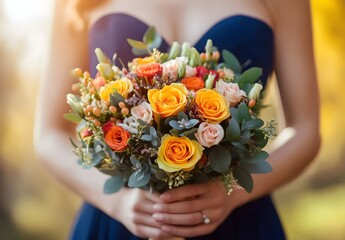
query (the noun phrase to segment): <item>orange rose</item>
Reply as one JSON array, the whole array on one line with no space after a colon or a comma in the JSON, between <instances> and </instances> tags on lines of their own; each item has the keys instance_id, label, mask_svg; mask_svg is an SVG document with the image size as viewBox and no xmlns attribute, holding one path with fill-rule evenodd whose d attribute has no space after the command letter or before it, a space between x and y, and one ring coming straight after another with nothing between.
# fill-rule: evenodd
<instances>
[{"instance_id":1,"label":"orange rose","mask_svg":"<svg viewBox=\"0 0 345 240\"><path fill-rule=\"evenodd\" d=\"M117 152L121 152L125 151L128 145L127 143L130 137L130 133L124 130L122 127L118 126L114 126L106 133L105 137L105 141L109 146L111 149Z\"/></svg>"},{"instance_id":2,"label":"orange rose","mask_svg":"<svg viewBox=\"0 0 345 240\"><path fill-rule=\"evenodd\" d=\"M219 123L226 119L230 117L229 102L222 95L215 91L210 89L202 89L196 92L195 102L197 106L198 111L201 116L202 119L205 120L210 123Z\"/></svg>"},{"instance_id":3,"label":"orange rose","mask_svg":"<svg viewBox=\"0 0 345 240\"><path fill-rule=\"evenodd\" d=\"M149 78L155 76L155 75L160 73L161 71L161 66L159 63L151 62L152 63L143 64L139 65L135 70L136 74L140 77L145 77Z\"/></svg>"},{"instance_id":4,"label":"orange rose","mask_svg":"<svg viewBox=\"0 0 345 240\"><path fill-rule=\"evenodd\" d=\"M161 89L150 89L148 92L148 98L153 111L155 114L155 118L157 121L157 114L164 118L171 116L177 115L179 111L184 111L185 107L187 103L187 95L188 91L184 85L180 83L173 83L170 85L166 85Z\"/></svg>"},{"instance_id":5,"label":"orange rose","mask_svg":"<svg viewBox=\"0 0 345 240\"><path fill-rule=\"evenodd\" d=\"M185 85L186 86L188 90L192 90L197 91L205 86L205 84L202 78L200 77L186 77L182 79L181 83Z\"/></svg>"}]
</instances>

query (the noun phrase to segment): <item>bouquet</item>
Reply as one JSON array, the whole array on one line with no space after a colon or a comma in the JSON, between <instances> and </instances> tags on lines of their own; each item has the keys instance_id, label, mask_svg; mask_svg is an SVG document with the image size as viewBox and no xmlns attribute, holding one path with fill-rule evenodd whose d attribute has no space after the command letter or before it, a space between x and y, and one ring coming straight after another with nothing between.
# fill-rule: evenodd
<instances>
[{"instance_id":1,"label":"bouquet","mask_svg":"<svg viewBox=\"0 0 345 240\"><path fill-rule=\"evenodd\" d=\"M126 65L118 66L114 65L116 54L111 61L99 48L95 50L99 62L96 76L92 76L88 73L76 68L73 74L80 80L71 86L76 93L67 95L67 101L72 110L63 117L77 123L78 144L71 140L74 152L78 157L79 164L87 168L93 167L110 176L104 185L104 192L108 194L113 193L124 187L149 189L161 192L186 184L201 182L213 179L220 179L229 193L236 188L242 188L251 193L253 186L252 173L266 173L272 170L266 160L269 155L263 150L269 139L275 135L275 122L266 123L257 116L262 106L262 86L259 79L262 73L260 68L254 67L242 72L242 66L231 52L223 50L221 54L209 39L204 52L200 53L186 42L181 45L175 41L168 52L161 52L156 49L161 39L152 26L146 32L142 41L127 39L134 53L142 54L146 52L147 56L135 58Z\"/></svg>"}]
</instances>

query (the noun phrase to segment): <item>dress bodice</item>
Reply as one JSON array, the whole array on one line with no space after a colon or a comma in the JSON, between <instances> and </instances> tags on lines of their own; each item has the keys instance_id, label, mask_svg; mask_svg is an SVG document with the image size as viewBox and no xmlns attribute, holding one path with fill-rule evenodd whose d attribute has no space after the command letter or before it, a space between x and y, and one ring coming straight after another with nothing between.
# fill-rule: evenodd
<instances>
[{"instance_id":1,"label":"dress bodice","mask_svg":"<svg viewBox=\"0 0 345 240\"><path fill-rule=\"evenodd\" d=\"M273 59L274 39L272 29L263 21L256 18L244 15L234 15L225 18L215 24L201 36L194 46L199 52L203 52L207 40L212 39L213 43L220 51L226 49L233 53L239 60L241 64L245 64L244 69L254 66L260 67L264 70L261 80L264 84L273 70ZM112 56L115 52L124 64L136 57L131 53L131 48L125 39L130 38L140 40L149 26L140 20L127 14L119 13L113 13L102 17L96 21L90 29L89 38L90 55L91 59L90 67L91 73L95 74L95 68L97 61L94 51L95 48L101 48L108 56ZM168 51L169 45L162 35L163 40L159 50L163 51Z\"/></svg>"}]
</instances>

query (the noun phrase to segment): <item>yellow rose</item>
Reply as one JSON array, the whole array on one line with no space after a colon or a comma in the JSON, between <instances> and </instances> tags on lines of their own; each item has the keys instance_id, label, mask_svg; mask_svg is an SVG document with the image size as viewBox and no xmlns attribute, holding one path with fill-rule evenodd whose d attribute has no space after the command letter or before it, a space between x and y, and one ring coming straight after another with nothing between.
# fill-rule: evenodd
<instances>
[{"instance_id":1,"label":"yellow rose","mask_svg":"<svg viewBox=\"0 0 345 240\"><path fill-rule=\"evenodd\" d=\"M148 98L153 111L157 116L157 114L164 118L175 115L177 115L179 111L184 111L185 107L187 103L187 95L188 91L184 85L180 83L171 83L173 84L164 86L161 90L157 89L150 89L148 92Z\"/></svg>"},{"instance_id":2,"label":"yellow rose","mask_svg":"<svg viewBox=\"0 0 345 240\"><path fill-rule=\"evenodd\" d=\"M125 98L127 98L127 95L131 92L133 91L133 86L132 82L128 79L126 78L122 78L109 83L102 87L100 91L100 95L101 99L102 99L109 102L110 100L110 94L111 94L116 91L117 92Z\"/></svg>"},{"instance_id":3,"label":"yellow rose","mask_svg":"<svg viewBox=\"0 0 345 240\"><path fill-rule=\"evenodd\" d=\"M158 150L158 156L157 161L159 168L160 168L167 172L174 172L182 170L189 171L193 169L198 161L200 160L203 153L204 148L195 140L191 140L186 137L178 137L167 134L162 137L162 142L160 147Z\"/></svg>"},{"instance_id":4,"label":"yellow rose","mask_svg":"<svg viewBox=\"0 0 345 240\"><path fill-rule=\"evenodd\" d=\"M198 111L204 121L206 121L210 123L219 123L226 119L230 117L229 103L222 95L215 91L210 89L202 89L197 91L195 99L195 102L197 106Z\"/></svg>"}]
</instances>

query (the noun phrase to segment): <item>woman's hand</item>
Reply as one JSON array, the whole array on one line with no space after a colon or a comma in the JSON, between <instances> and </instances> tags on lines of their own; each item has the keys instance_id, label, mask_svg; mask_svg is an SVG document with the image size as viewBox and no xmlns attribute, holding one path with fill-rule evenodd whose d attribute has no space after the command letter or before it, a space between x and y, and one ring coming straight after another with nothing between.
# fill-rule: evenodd
<instances>
[{"instance_id":1,"label":"woman's hand","mask_svg":"<svg viewBox=\"0 0 345 240\"><path fill-rule=\"evenodd\" d=\"M116 198L117 201L114 201L114 197L110 195L107 196L107 206L105 211L107 214L121 222L130 232L139 237L144 238L151 238L156 240L168 238L172 236L167 232L161 231L162 224L156 221L151 217L154 213L153 205L160 201L160 196L156 193L152 193L138 189L123 188L118 194L119 194Z\"/></svg>"},{"instance_id":2,"label":"woman's hand","mask_svg":"<svg viewBox=\"0 0 345 240\"><path fill-rule=\"evenodd\" d=\"M224 220L229 214L233 208L229 200L229 196L220 182L214 181L210 181L206 183L187 185L166 192L161 195L159 203L155 203L153 207L155 211L152 216L156 221L162 225L161 228L167 233L183 237L193 237L208 234L214 231Z\"/></svg>"}]
</instances>

